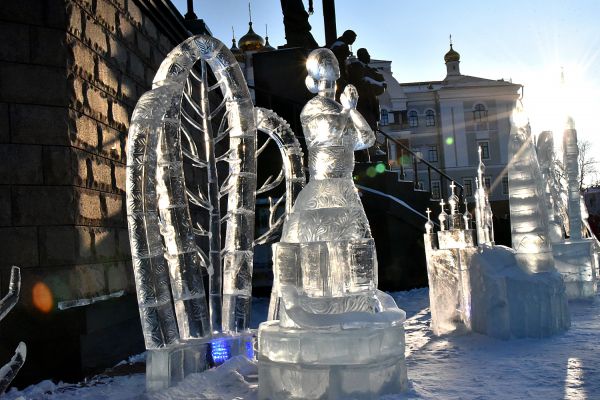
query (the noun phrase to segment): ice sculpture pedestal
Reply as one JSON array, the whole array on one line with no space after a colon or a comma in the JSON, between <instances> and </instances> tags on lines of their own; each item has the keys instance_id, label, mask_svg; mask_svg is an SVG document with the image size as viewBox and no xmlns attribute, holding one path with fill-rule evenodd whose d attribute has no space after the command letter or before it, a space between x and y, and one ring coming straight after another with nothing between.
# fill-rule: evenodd
<instances>
[{"instance_id":1,"label":"ice sculpture pedestal","mask_svg":"<svg viewBox=\"0 0 600 400\"><path fill-rule=\"evenodd\" d=\"M457 230L441 231L436 234L425 234L426 256L429 287L430 306L432 317L431 327L435 335L440 335L463 329L470 329L470 305L471 301L470 276L469 266L471 258L478 248L474 245L476 233L472 230ZM439 242L439 247L435 245Z\"/></svg>"},{"instance_id":2,"label":"ice sculpture pedestal","mask_svg":"<svg viewBox=\"0 0 600 400\"><path fill-rule=\"evenodd\" d=\"M567 240L552 244L553 253L555 261L556 268L562 276L565 283L567 296L569 300L582 299L589 299L595 297L597 290L597 280L598 256L594 239L582 239L580 240Z\"/></svg>"},{"instance_id":3,"label":"ice sculpture pedestal","mask_svg":"<svg viewBox=\"0 0 600 400\"><path fill-rule=\"evenodd\" d=\"M146 388L148 392L152 392L169 388L184 380L189 374L202 372L221 363L230 358L239 355L244 355L253 359L253 344L255 335L253 331L249 331L233 336L225 336L193 340L189 340L184 343L161 349L147 349L146 370Z\"/></svg>"},{"instance_id":4,"label":"ice sculpture pedestal","mask_svg":"<svg viewBox=\"0 0 600 400\"><path fill-rule=\"evenodd\" d=\"M383 326L382 324L337 330L307 330L279 327L279 321L272 321L262 324L259 335L259 399L372 399L378 399L381 395L400 392L406 388L408 383L404 352L405 345L403 319Z\"/></svg>"}]
</instances>

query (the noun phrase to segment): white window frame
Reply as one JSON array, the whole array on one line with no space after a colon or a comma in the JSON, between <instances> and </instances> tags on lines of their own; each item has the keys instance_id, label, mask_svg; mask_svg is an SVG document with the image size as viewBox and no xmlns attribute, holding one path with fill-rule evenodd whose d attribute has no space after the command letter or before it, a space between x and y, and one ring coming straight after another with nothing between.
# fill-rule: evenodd
<instances>
[{"instance_id":1,"label":"white window frame","mask_svg":"<svg viewBox=\"0 0 600 400\"><path fill-rule=\"evenodd\" d=\"M463 186L465 190L465 191L464 195L468 197L474 196L473 195L473 179L471 178L463 178Z\"/></svg>"},{"instance_id":2,"label":"white window frame","mask_svg":"<svg viewBox=\"0 0 600 400\"><path fill-rule=\"evenodd\" d=\"M409 127L413 128L417 128L419 125L418 116L418 112L415 110L410 110L407 114L408 121Z\"/></svg>"},{"instance_id":3,"label":"white window frame","mask_svg":"<svg viewBox=\"0 0 600 400\"><path fill-rule=\"evenodd\" d=\"M426 126L429 127L436 126L436 120L435 122L436 116L435 111L431 109L427 109L425 113Z\"/></svg>"},{"instance_id":4,"label":"white window frame","mask_svg":"<svg viewBox=\"0 0 600 400\"><path fill-rule=\"evenodd\" d=\"M488 160L491 158L490 153L490 145L489 141L485 140L487 141L478 141L477 143L478 149L481 148L482 154L482 160ZM481 145L485 144L485 145L487 156L484 152L484 147Z\"/></svg>"},{"instance_id":5,"label":"white window frame","mask_svg":"<svg viewBox=\"0 0 600 400\"><path fill-rule=\"evenodd\" d=\"M430 183L430 188L431 198L434 200L439 200L441 197L441 184L440 180L432 180Z\"/></svg>"}]
</instances>

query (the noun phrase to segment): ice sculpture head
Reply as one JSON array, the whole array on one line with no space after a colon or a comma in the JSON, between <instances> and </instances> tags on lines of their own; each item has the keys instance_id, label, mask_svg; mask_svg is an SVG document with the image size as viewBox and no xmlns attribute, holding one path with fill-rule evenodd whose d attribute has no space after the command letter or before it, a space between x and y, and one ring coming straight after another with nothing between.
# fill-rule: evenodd
<instances>
[{"instance_id":1,"label":"ice sculpture head","mask_svg":"<svg viewBox=\"0 0 600 400\"><path fill-rule=\"evenodd\" d=\"M318 93L323 96L334 98L336 87L335 82L340 76L340 71L337 59L331 50L322 48L312 51L309 55L306 64L308 75L305 81L308 90L313 93Z\"/></svg>"}]
</instances>

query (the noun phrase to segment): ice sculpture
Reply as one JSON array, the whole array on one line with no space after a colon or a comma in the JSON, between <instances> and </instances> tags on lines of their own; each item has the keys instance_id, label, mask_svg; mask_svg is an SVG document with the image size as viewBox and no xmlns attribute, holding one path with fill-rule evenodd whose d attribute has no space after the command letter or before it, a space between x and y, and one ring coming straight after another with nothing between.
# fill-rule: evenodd
<instances>
[{"instance_id":1,"label":"ice sculpture","mask_svg":"<svg viewBox=\"0 0 600 400\"><path fill-rule=\"evenodd\" d=\"M477 247L471 230L439 231L436 239L426 225L425 242L433 332L439 335L459 330L469 330L504 339L515 337L543 337L565 330L570 324L565 287L561 277L556 271L548 237L544 195L540 173L527 122L518 109L513 116L510 148L509 183L511 219L515 249L494 245L491 208L483 184L483 175L485 167L481 161L478 170L475 212L475 226L478 242Z\"/></svg>"},{"instance_id":2,"label":"ice sculpture","mask_svg":"<svg viewBox=\"0 0 600 400\"><path fill-rule=\"evenodd\" d=\"M335 101L335 82L339 75L337 60L329 49L317 49L310 54L307 61L307 88L317 95L306 104L301 113L301 121L308 149L310 181L298 197L292 211L285 219L281 241L273 246L274 272L277 284L274 289L279 306L274 306L277 318L259 325L259 399L295 399L376 398L381 394L398 392L406 387L407 379L404 358L404 312L398 308L391 297L377 290L377 268L375 246L363 208L352 178L355 150L367 148L374 142L375 136L361 115L356 111L357 95L355 88L350 85L345 88L340 104Z\"/></svg>"},{"instance_id":3,"label":"ice sculpture","mask_svg":"<svg viewBox=\"0 0 600 400\"><path fill-rule=\"evenodd\" d=\"M20 342L11 360L0 369L0 396L6 390L24 363L26 358L27 349L25 343ZM12 266L8 291L5 297L0 300L0 321L8 314L18 301L20 292L21 282L20 267Z\"/></svg>"},{"instance_id":4,"label":"ice sculpture","mask_svg":"<svg viewBox=\"0 0 600 400\"><path fill-rule=\"evenodd\" d=\"M537 137L536 150L541 172L544 183L546 204L549 220L548 225L550 238L553 244L563 239L563 231L562 227L564 224L561 211L565 207L561 207L562 203L560 178L557 176L555 167L556 163L554 147L553 135L551 131L544 131Z\"/></svg>"},{"instance_id":5,"label":"ice sculpture","mask_svg":"<svg viewBox=\"0 0 600 400\"><path fill-rule=\"evenodd\" d=\"M479 162L477 172L477 176L475 179L476 188L475 195L475 213L477 229L477 241L480 245L485 244L490 245L494 245L493 221L493 217L489 200L488 195L486 191L484 178L485 170L485 165L482 159L482 152L481 147L478 147L478 152Z\"/></svg>"},{"instance_id":6,"label":"ice sculpture","mask_svg":"<svg viewBox=\"0 0 600 400\"><path fill-rule=\"evenodd\" d=\"M553 243L553 252L557 269L561 274L565 282L568 298L573 299L583 299L595 297L597 290L598 250L598 243L594 237L585 238L581 235L584 227L581 210L581 195L579 189L579 174L577 132L575 128L573 118L568 118L567 126L563 134L563 163L567 179L568 205L568 217L570 238Z\"/></svg>"},{"instance_id":7,"label":"ice sculpture","mask_svg":"<svg viewBox=\"0 0 600 400\"><path fill-rule=\"evenodd\" d=\"M512 246L522 267L528 272L533 273L554 270L554 263L548 231L548 215L544 195L544 184L538 162L529 125L521 107L517 107L513 114L513 123L509 139L509 159L508 172Z\"/></svg>"},{"instance_id":8,"label":"ice sculpture","mask_svg":"<svg viewBox=\"0 0 600 400\"><path fill-rule=\"evenodd\" d=\"M579 170L578 159L579 153L577 135L573 119L569 117L567 126L563 133L563 162L568 184L568 204L569 226L570 237L573 241L582 239L582 226L580 200L581 196L579 188Z\"/></svg>"},{"instance_id":9,"label":"ice sculpture","mask_svg":"<svg viewBox=\"0 0 600 400\"><path fill-rule=\"evenodd\" d=\"M255 110L239 65L227 47L212 37L199 35L186 40L169 53L156 74L152 89L141 97L133 113L129 134L127 172L127 209L132 256L141 321L147 350L147 388L152 390L168 387L192 372L200 371L233 355L252 351L252 333L247 330L250 317L254 228L255 196L276 186L286 177L286 195L271 207L274 212L286 196L290 203L303 184L302 157L299 145L285 122L268 110ZM262 150L256 148L257 116L262 130L277 143L285 161L282 175L256 189L256 156ZM260 240L267 241L283 222L272 221L271 229ZM203 269L207 270L209 284L208 303L203 282ZM184 175L184 160L189 167ZM215 84L208 84L212 76ZM220 210L225 203L228 209Z\"/></svg>"}]
</instances>

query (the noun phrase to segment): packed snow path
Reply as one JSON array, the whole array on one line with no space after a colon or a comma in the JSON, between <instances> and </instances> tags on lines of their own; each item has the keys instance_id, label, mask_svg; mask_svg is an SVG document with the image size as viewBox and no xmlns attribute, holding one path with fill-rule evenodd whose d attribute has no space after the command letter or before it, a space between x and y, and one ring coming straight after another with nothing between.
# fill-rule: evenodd
<instances>
[{"instance_id":1,"label":"packed snow path","mask_svg":"<svg viewBox=\"0 0 600 400\"><path fill-rule=\"evenodd\" d=\"M572 326L566 333L549 338L502 341L475 334L433 337L429 328L428 295L427 288L392 294L399 306L407 312L406 331L408 374L412 384L411 390L401 395L385 396L381 400L410 399L578 399L600 399L600 296L592 302L570 303ZM6 395L5 399L43 399L122 400L137 399L162 400L219 399L224 400L245 399L256 400L256 365L243 359L234 359L219 368L189 377L177 387L149 396L144 395L144 378L142 374L109 378L101 377L79 385L57 385L47 381L18 392L14 389ZM255 299L254 311L255 325L266 313L267 299Z\"/></svg>"}]
</instances>

